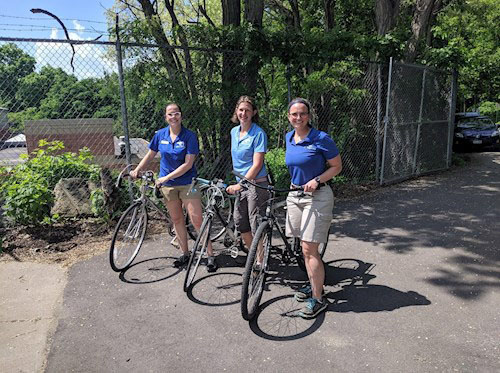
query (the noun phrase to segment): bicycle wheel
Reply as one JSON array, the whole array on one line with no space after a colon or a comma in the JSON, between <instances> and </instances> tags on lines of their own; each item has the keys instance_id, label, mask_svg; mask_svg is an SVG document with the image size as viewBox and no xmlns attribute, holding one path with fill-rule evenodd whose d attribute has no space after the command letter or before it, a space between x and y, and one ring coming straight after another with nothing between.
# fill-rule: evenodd
<instances>
[{"instance_id":1,"label":"bicycle wheel","mask_svg":"<svg viewBox=\"0 0 500 373\"><path fill-rule=\"evenodd\" d=\"M212 218L204 219L202 225L200 229L200 233L197 238L190 256L188 264L186 269L186 273L183 288L185 292L189 289L196 275L197 270L204 255L207 250L209 239L209 231L210 233Z\"/></svg>"},{"instance_id":2,"label":"bicycle wheel","mask_svg":"<svg viewBox=\"0 0 500 373\"><path fill-rule=\"evenodd\" d=\"M110 252L110 265L114 271L119 272L124 270L129 267L137 255L140 249L145 237L148 219L146 208L142 203L138 202L130 206L123 214L119 220L114 232L111 243Z\"/></svg>"},{"instance_id":3,"label":"bicycle wheel","mask_svg":"<svg viewBox=\"0 0 500 373\"><path fill-rule=\"evenodd\" d=\"M292 250L296 258L299 268L305 272L306 272L306 268L303 254L299 238L296 237L293 239L293 243ZM328 244L328 242L324 243L320 243L318 249L321 259L323 259L323 257L326 251L326 248Z\"/></svg>"},{"instance_id":4,"label":"bicycle wheel","mask_svg":"<svg viewBox=\"0 0 500 373\"><path fill-rule=\"evenodd\" d=\"M243 276L241 299L241 309L242 317L246 320L250 320L256 315L262 295L265 283L267 262L271 246L272 229L267 221L259 225L252 243L248 256ZM258 253L259 243L262 240L262 253Z\"/></svg>"}]
</instances>

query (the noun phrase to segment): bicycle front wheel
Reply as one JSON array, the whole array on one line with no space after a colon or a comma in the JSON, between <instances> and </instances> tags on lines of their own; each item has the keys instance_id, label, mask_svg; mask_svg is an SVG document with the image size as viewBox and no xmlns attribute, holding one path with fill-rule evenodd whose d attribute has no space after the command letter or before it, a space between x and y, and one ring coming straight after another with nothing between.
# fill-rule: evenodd
<instances>
[{"instance_id":1,"label":"bicycle front wheel","mask_svg":"<svg viewBox=\"0 0 500 373\"><path fill-rule=\"evenodd\" d=\"M197 270L204 255L206 253L210 237L210 232L212 220L211 218L204 219L198 236L196 240L187 266L183 289L186 292L192 284L196 275Z\"/></svg>"},{"instance_id":2,"label":"bicycle front wheel","mask_svg":"<svg viewBox=\"0 0 500 373\"><path fill-rule=\"evenodd\" d=\"M299 238L295 237L293 241L293 245L292 250L296 258L298 266L302 271L307 272L306 268L303 254L301 246L301 242ZM328 244L328 240L326 243L320 243L318 249L321 259L323 259Z\"/></svg>"},{"instance_id":3,"label":"bicycle front wheel","mask_svg":"<svg viewBox=\"0 0 500 373\"><path fill-rule=\"evenodd\" d=\"M110 252L110 265L114 271L119 272L128 268L136 257L141 247L145 237L148 219L146 208L142 203L138 202L130 206L123 214L119 220L114 232L111 243Z\"/></svg>"},{"instance_id":4,"label":"bicycle front wheel","mask_svg":"<svg viewBox=\"0 0 500 373\"><path fill-rule=\"evenodd\" d=\"M271 246L272 229L267 221L260 224L257 230L249 251L243 276L241 299L241 309L242 317L246 320L250 320L255 317L259 306L265 284L266 276L267 263Z\"/></svg>"}]
</instances>

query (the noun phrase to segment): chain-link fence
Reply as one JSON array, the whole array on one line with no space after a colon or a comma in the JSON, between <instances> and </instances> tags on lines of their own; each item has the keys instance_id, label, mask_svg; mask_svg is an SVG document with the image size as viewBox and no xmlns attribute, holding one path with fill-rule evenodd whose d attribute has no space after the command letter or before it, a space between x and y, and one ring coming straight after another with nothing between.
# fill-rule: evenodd
<instances>
[{"instance_id":1,"label":"chain-link fence","mask_svg":"<svg viewBox=\"0 0 500 373\"><path fill-rule=\"evenodd\" d=\"M51 151L57 154L88 148L86 160L104 169L119 169L130 163L138 163L147 152L149 142L156 131L165 126L164 109L167 103L176 101L182 108L184 125L196 133L200 144L200 154L196 162L200 175L207 178L230 178L231 163L229 131L235 124L230 121L238 96L248 94L257 98L260 117L259 125L268 133L272 167L283 167L284 134L290 130L285 109L290 98L300 96L310 100L314 109L314 126L329 133L340 149L344 167L338 181L349 183L387 182L421 173L446 167L449 161L451 75L423 67L398 64L387 65L350 61L319 61L304 67L303 63L285 65L277 59L262 59L258 56L231 51L86 41L73 44L62 40L36 40L0 38L0 165L11 173L14 168L30 159L48 154L36 150L42 141L61 141L65 148L52 147ZM72 163L60 168L58 178L80 177L83 171ZM159 157L152 167L158 167Z\"/></svg>"},{"instance_id":2,"label":"chain-link fence","mask_svg":"<svg viewBox=\"0 0 500 373\"><path fill-rule=\"evenodd\" d=\"M393 182L426 173L447 168L450 162L451 140L453 128L453 113L454 108L451 104L453 95L453 78L451 74L421 66L399 64L390 62L389 79L384 132L384 142L381 166L381 183Z\"/></svg>"}]
</instances>

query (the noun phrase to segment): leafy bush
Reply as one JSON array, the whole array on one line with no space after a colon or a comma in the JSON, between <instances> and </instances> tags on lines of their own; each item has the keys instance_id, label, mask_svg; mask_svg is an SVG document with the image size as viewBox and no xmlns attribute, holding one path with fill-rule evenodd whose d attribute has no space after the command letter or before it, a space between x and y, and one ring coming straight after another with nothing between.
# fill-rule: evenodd
<instances>
[{"instance_id":1,"label":"leafy bush","mask_svg":"<svg viewBox=\"0 0 500 373\"><path fill-rule=\"evenodd\" d=\"M53 191L55 186L60 179L67 176L76 177L98 181L100 167L90 163L93 158L88 148L81 149L78 154L69 152L58 154L65 147L61 141L48 142L40 139L39 146L32 154L31 158L26 155L20 155L27 161L14 167L2 184L5 214L16 223L24 225L35 225L52 222L56 217L50 217L50 209L54 201Z\"/></svg>"},{"instance_id":2,"label":"leafy bush","mask_svg":"<svg viewBox=\"0 0 500 373\"><path fill-rule=\"evenodd\" d=\"M287 189L290 185L290 176L287 167L285 163L285 150L282 148L275 148L266 153L265 160L268 170L272 177L274 184L279 188Z\"/></svg>"}]
</instances>

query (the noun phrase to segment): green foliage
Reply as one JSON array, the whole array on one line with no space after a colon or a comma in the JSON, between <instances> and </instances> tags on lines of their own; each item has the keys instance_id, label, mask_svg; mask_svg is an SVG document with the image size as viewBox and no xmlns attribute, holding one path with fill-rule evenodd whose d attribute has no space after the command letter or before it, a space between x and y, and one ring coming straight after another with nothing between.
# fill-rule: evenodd
<instances>
[{"instance_id":1,"label":"green foliage","mask_svg":"<svg viewBox=\"0 0 500 373\"><path fill-rule=\"evenodd\" d=\"M108 211L106 204L106 198L104 192L101 188L97 188L91 192L90 196L91 206L91 210L95 217L99 218L105 222L108 222L111 218Z\"/></svg>"},{"instance_id":2,"label":"green foliage","mask_svg":"<svg viewBox=\"0 0 500 373\"><path fill-rule=\"evenodd\" d=\"M290 185L290 176L287 167L285 163L285 150L282 148L276 148L267 152L265 156L265 160L268 171L272 176L274 184L279 188L287 189Z\"/></svg>"},{"instance_id":3,"label":"green foliage","mask_svg":"<svg viewBox=\"0 0 500 373\"><path fill-rule=\"evenodd\" d=\"M24 156L25 162L14 167L7 178L3 180L4 206L5 214L16 223L24 225L38 225L44 223L51 223L59 218L56 216L50 217L50 209L53 204L53 189L60 179L67 176L78 177L95 181L99 180L99 166L90 163L93 158L89 150L85 148L80 150L79 154L69 152L61 153L64 148L63 143L59 141L49 142L45 140L40 140L38 149L34 151L31 158Z\"/></svg>"},{"instance_id":4,"label":"green foliage","mask_svg":"<svg viewBox=\"0 0 500 373\"><path fill-rule=\"evenodd\" d=\"M499 123L500 121L500 104L496 102L486 101L480 104L479 108L479 112L483 115L487 116L493 120L494 122Z\"/></svg>"}]
</instances>

